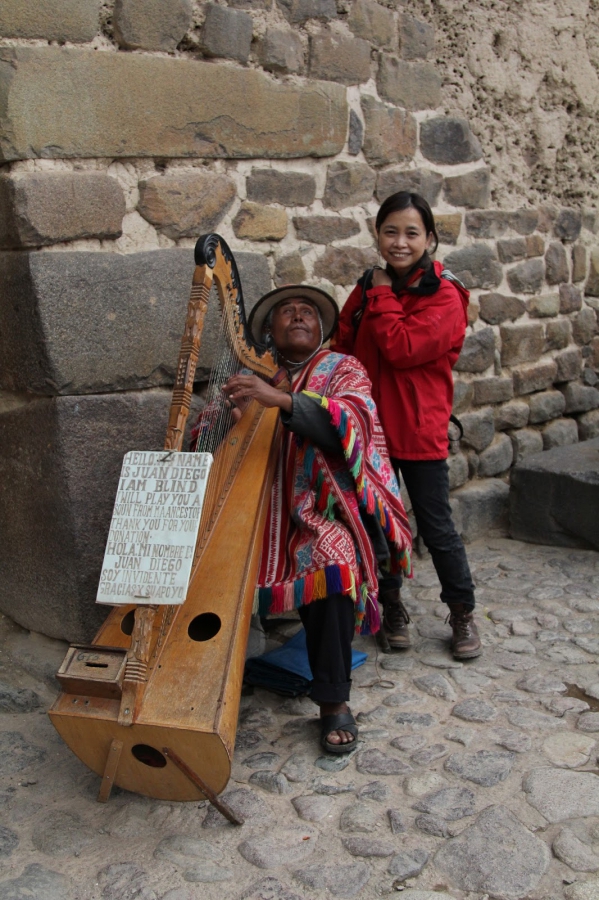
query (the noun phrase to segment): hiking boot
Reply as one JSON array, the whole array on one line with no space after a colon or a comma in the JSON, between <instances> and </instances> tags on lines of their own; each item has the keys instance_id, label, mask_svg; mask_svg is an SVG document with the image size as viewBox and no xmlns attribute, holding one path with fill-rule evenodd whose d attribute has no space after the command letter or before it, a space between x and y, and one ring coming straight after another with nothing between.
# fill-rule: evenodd
<instances>
[{"instance_id":1,"label":"hiking boot","mask_svg":"<svg viewBox=\"0 0 599 900\"><path fill-rule=\"evenodd\" d=\"M391 649L405 649L411 647L408 625L410 619L407 611L400 598L400 590L398 588L381 593L379 600L383 607L382 633Z\"/></svg>"},{"instance_id":2,"label":"hiking boot","mask_svg":"<svg viewBox=\"0 0 599 900\"><path fill-rule=\"evenodd\" d=\"M451 625L453 633L450 646L455 659L468 659L480 656L483 652L481 642L473 616L473 611L463 604L453 604L449 606L450 612L446 620Z\"/></svg>"}]
</instances>

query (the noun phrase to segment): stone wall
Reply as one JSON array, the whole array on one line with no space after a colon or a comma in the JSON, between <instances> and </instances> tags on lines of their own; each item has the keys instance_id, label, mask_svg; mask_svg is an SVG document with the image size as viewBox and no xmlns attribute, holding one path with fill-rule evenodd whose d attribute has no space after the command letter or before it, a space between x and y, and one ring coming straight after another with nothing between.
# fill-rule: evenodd
<instances>
[{"instance_id":1,"label":"stone wall","mask_svg":"<svg viewBox=\"0 0 599 900\"><path fill-rule=\"evenodd\" d=\"M596 179L592 182L599 38L590 3L554 1L463 4L453 0L378 3L374 0L230 0L229 4L183 0L42 0L34 5L5 0L0 10L0 422L3 436L1 516L8 534L0 547L1 568L7 573L0 594L0 609L25 626L58 637L84 639L94 630L93 600L120 460L127 449L160 448L193 267L193 247L198 234L216 229L236 251L249 306L272 285L306 280L331 290L342 304L362 270L377 260L371 227L379 202L395 190L412 187L427 196L435 210L441 238L438 254L472 291L469 334L456 369L456 410L465 428L464 440L451 443L450 468L457 520L466 539L503 521L509 468L529 453L599 435L599 247ZM210 366L209 346L202 360L203 372Z\"/></svg>"}]
</instances>

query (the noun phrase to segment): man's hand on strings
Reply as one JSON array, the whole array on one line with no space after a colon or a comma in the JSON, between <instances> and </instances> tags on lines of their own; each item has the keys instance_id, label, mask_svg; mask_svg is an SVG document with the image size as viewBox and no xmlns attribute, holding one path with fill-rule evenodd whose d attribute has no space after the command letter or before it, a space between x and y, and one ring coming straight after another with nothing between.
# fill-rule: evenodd
<instances>
[{"instance_id":1,"label":"man's hand on strings","mask_svg":"<svg viewBox=\"0 0 599 900\"><path fill-rule=\"evenodd\" d=\"M239 374L230 378L224 386L223 391L235 408L232 413L234 420L238 421L245 410L250 400L254 399L262 406L269 408L278 407L287 412L292 412L292 402L291 395L272 386L255 375Z\"/></svg>"}]
</instances>

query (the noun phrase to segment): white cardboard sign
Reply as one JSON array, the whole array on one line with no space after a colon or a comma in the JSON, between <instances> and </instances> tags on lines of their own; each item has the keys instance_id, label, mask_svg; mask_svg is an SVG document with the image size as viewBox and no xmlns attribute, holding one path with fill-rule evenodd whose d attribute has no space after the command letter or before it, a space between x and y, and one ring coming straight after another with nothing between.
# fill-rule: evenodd
<instances>
[{"instance_id":1,"label":"white cardboard sign","mask_svg":"<svg viewBox=\"0 0 599 900\"><path fill-rule=\"evenodd\" d=\"M110 605L129 604L160 604L179 605L185 601L207 481L213 458L210 453L184 453L164 451L133 451L125 454L106 548L96 602Z\"/></svg>"}]
</instances>

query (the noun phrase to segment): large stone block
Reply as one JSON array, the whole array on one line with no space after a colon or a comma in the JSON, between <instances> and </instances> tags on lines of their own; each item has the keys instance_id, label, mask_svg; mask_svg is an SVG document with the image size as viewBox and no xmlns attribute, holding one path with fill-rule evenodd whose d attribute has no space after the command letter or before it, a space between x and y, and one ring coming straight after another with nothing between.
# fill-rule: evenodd
<instances>
[{"instance_id":1,"label":"large stone block","mask_svg":"<svg viewBox=\"0 0 599 900\"><path fill-rule=\"evenodd\" d=\"M334 241L348 238L360 232L360 225L352 218L337 216L302 216L293 218L293 222L298 239L320 244L329 244Z\"/></svg>"},{"instance_id":2,"label":"large stone block","mask_svg":"<svg viewBox=\"0 0 599 900\"><path fill-rule=\"evenodd\" d=\"M494 417L492 408L488 407L477 411L467 413L460 415L460 420L464 431L464 435L463 439L466 444L479 452L485 449L492 442L495 430L494 425Z\"/></svg>"},{"instance_id":3,"label":"large stone block","mask_svg":"<svg viewBox=\"0 0 599 900\"><path fill-rule=\"evenodd\" d=\"M514 390L516 395L523 395L537 391L544 390L552 386L557 374L557 364L552 360L548 361L535 363L531 365L521 366L513 370Z\"/></svg>"},{"instance_id":4,"label":"large stone block","mask_svg":"<svg viewBox=\"0 0 599 900\"><path fill-rule=\"evenodd\" d=\"M393 167L384 170L379 173L376 184L376 196L380 203L392 194L401 191L409 191L421 194L432 207L436 205L443 182L443 176L438 173L425 169L404 169L400 167ZM438 226L438 216L435 222Z\"/></svg>"},{"instance_id":5,"label":"large stone block","mask_svg":"<svg viewBox=\"0 0 599 900\"><path fill-rule=\"evenodd\" d=\"M292 284L300 284L306 279L306 270L300 253L293 253L281 257L276 261L274 282L276 286Z\"/></svg>"},{"instance_id":6,"label":"large stone block","mask_svg":"<svg viewBox=\"0 0 599 900\"><path fill-rule=\"evenodd\" d=\"M599 437L576 445L557 448L529 457L512 470L510 494L510 531L513 538L537 543L599 550Z\"/></svg>"},{"instance_id":7,"label":"large stone block","mask_svg":"<svg viewBox=\"0 0 599 900\"><path fill-rule=\"evenodd\" d=\"M465 218L467 230L470 235L481 238L497 238L504 234L509 227L510 221L509 213L499 210L485 210L477 209L467 213ZM469 174L476 175L479 171L484 172L487 170L478 170Z\"/></svg>"},{"instance_id":8,"label":"large stone block","mask_svg":"<svg viewBox=\"0 0 599 900\"><path fill-rule=\"evenodd\" d=\"M501 356L502 365L509 366L521 363L536 361L543 353L545 341L543 327L540 323L525 323L521 324L507 324L501 326L500 333L502 345Z\"/></svg>"},{"instance_id":9,"label":"large stone block","mask_svg":"<svg viewBox=\"0 0 599 900\"><path fill-rule=\"evenodd\" d=\"M599 436L599 408L588 412L578 417L578 425L579 441L585 441Z\"/></svg>"},{"instance_id":10,"label":"large stone block","mask_svg":"<svg viewBox=\"0 0 599 900\"><path fill-rule=\"evenodd\" d=\"M243 202L232 223L235 235L239 238L257 241L281 240L286 236L288 228L287 212L275 206L264 205L251 202Z\"/></svg>"},{"instance_id":11,"label":"large stone block","mask_svg":"<svg viewBox=\"0 0 599 900\"><path fill-rule=\"evenodd\" d=\"M396 43L396 28L393 13L373 0L354 0L348 20L348 25L353 34L357 37L369 41L376 46L388 50L392 50Z\"/></svg>"},{"instance_id":12,"label":"large stone block","mask_svg":"<svg viewBox=\"0 0 599 900\"><path fill-rule=\"evenodd\" d=\"M464 284L469 289L478 287L488 289L498 286L502 280L503 274L502 268L498 261L495 249L482 243L472 245L463 249L454 251L447 256L444 261L446 265Z\"/></svg>"},{"instance_id":13,"label":"large stone block","mask_svg":"<svg viewBox=\"0 0 599 900\"><path fill-rule=\"evenodd\" d=\"M571 284L560 284L559 289L560 307L558 312L565 314L582 309L582 297L580 289Z\"/></svg>"},{"instance_id":14,"label":"large stone block","mask_svg":"<svg viewBox=\"0 0 599 900\"><path fill-rule=\"evenodd\" d=\"M587 252L585 247L581 244L575 244L572 248L571 259L572 257L572 282L580 282L586 277L587 271Z\"/></svg>"},{"instance_id":15,"label":"large stone block","mask_svg":"<svg viewBox=\"0 0 599 900\"><path fill-rule=\"evenodd\" d=\"M572 331L571 321L567 319L559 319L557 320L548 322L546 328L546 341L545 350L558 350L567 347L570 342Z\"/></svg>"},{"instance_id":16,"label":"large stone block","mask_svg":"<svg viewBox=\"0 0 599 900\"><path fill-rule=\"evenodd\" d=\"M577 344L583 346L591 342L597 330L597 315L594 309L587 307L580 310L572 319L573 331L573 337Z\"/></svg>"},{"instance_id":17,"label":"large stone block","mask_svg":"<svg viewBox=\"0 0 599 900\"><path fill-rule=\"evenodd\" d=\"M316 18L325 21L331 20L337 18L337 12L335 0L278 0L278 3L287 19L293 24L301 24L311 18Z\"/></svg>"},{"instance_id":18,"label":"large stone block","mask_svg":"<svg viewBox=\"0 0 599 900\"><path fill-rule=\"evenodd\" d=\"M325 252L316 262L314 266L314 275L339 285L346 286L354 285L356 280L362 275L365 270L370 268L377 263L377 255L374 250L343 246L344 247L328 248Z\"/></svg>"},{"instance_id":19,"label":"large stone block","mask_svg":"<svg viewBox=\"0 0 599 900\"><path fill-rule=\"evenodd\" d=\"M529 420L530 424L540 424L560 417L565 410L566 402L562 391L550 390L533 394L530 398L529 402L530 412Z\"/></svg>"},{"instance_id":20,"label":"large stone block","mask_svg":"<svg viewBox=\"0 0 599 900\"><path fill-rule=\"evenodd\" d=\"M44 394L75 394L134 389L172 383L184 325L194 266L192 249L168 249L125 255L93 252L61 253L0 253L0 274L0 356L4 362L0 384L3 389ZM257 253L236 253L247 310L272 286L267 259ZM212 364L217 328L216 308L213 317L209 309L199 364L205 368Z\"/></svg>"},{"instance_id":21,"label":"large stone block","mask_svg":"<svg viewBox=\"0 0 599 900\"><path fill-rule=\"evenodd\" d=\"M441 244L447 244L456 245L459 238L462 222L462 215L459 213L451 213L449 214L435 214L435 221L437 232Z\"/></svg>"},{"instance_id":22,"label":"large stone block","mask_svg":"<svg viewBox=\"0 0 599 900\"><path fill-rule=\"evenodd\" d=\"M291 29L270 27L266 31L264 36L260 41L258 54L263 68L269 71L285 74L293 74L302 73L304 66L304 55L303 46L300 36Z\"/></svg>"},{"instance_id":23,"label":"large stone block","mask_svg":"<svg viewBox=\"0 0 599 900\"><path fill-rule=\"evenodd\" d=\"M545 255L545 277L548 284L560 284L569 280L569 271L567 255L563 244L559 242L554 242L548 245Z\"/></svg>"},{"instance_id":24,"label":"large stone block","mask_svg":"<svg viewBox=\"0 0 599 900\"><path fill-rule=\"evenodd\" d=\"M535 231L537 227L539 219L539 213L536 209L521 208L510 213L510 226L518 233L524 235L528 235Z\"/></svg>"},{"instance_id":25,"label":"large stone block","mask_svg":"<svg viewBox=\"0 0 599 900\"><path fill-rule=\"evenodd\" d=\"M193 237L216 230L218 224L232 205L237 195L236 184L227 176L195 169L185 172L172 172L163 176L156 176L140 182L138 210L144 218L153 224L158 231L175 240L185 237Z\"/></svg>"},{"instance_id":26,"label":"large stone block","mask_svg":"<svg viewBox=\"0 0 599 900\"><path fill-rule=\"evenodd\" d=\"M284 206L310 206L314 200L316 191L316 184L313 176L306 173L289 171L280 171L273 169L253 169L246 182L248 200L264 203L278 203Z\"/></svg>"},{"instance_id":27,"label":"large stone block","mask_svg":"<svg viewBox=\"0 0 599 900\"><path fill-rule=\"evenodd\" d=\"M555 355L554 359L557 365L557 371L555 380L557 383L561 382L574 381L580 377L582 366L582 355L581 350L577 347L570 347Z\"/></svg>"},{"instance_id":28,"label":"large stone block","mask_svg":"<svg viewBox=\"0 0 599 900\"><path fill-rule=\"evenodd\" d=\"M513 381L511 377L491 377L474 382L474 403L477 405L484 405L504 402L513 398Z\"/></svg>"},{"instance_id":29,"label":"large stone block","mask_svg":"<svg viewBox=\"0 0 599 900\"><path fill-rule=\"evenodd\" d=\"M582 214L580 210L569 208L564 208L560 210L554 225L554 235L561 240L568 241L575 241L579 237L582 226Z\"/></svg>"},{"instance_id":30,"label":"large stone block","mask_svg":"<svg viewBox=\"0 0 599 900\"><path fill-rule=\"evenodd\" d=\"M339 210L372 200L375 184L376 174L369 166L363 163L349 163L342 161L337 161L330 164L327 169L326 183L323 199L323 204L332 209Z\"/></svg>"},{"instance_id":31,"label":"large stone block","mask_svg":"<svg viewBox=\"0 0 599 900\"><path fill-rule=\"evenodd\" d=\"M543 261L537 258L533 258L521 263L507 271L507 278L510 289L515 293L533 293L537 292L542 288L544 276L544 268Z\"/></svg>"},{"instance_id":32,"label":"large stone block","mask_svg":"<svg viewBox=\"0 0 599 900\"><path fill-rule=\"evenodd\" d=\"M99 15L101 0L38 0L34 4L23 0L2 0L0 7L0 36L4 38L23 39L37 39L49 41L80 43L91 41L99 30Z\"/></svg>"},{"instance_id":33,"label":"large stone block","mask_svg":"<svg viewBox=\"0 0 599 900\"><path fill-rule=\"evenodd\" d=\"M513 448L512 443L508 435L504 434L495 435L493 442L479 454L479 461L478 476L483 478L496 476L507 471L511 466L513 459Z\"/></svg>"},{"instance_id":34,"label":"large stone block","mask_svg":"<svg viewBox=\"0 0 599 900\"><path fill-rule=\"evenodd\" d=\"M488 206L490 197L490 174L488 168L478 168L473 171L446 178L444 188L444 197L447 202L455 206L459 206L479 211L473 214L467 220L469 233L483 237L488 236L485 232L487 228L485 215L480 210ZM502 213L494 213L494 221L501 221Z\"/></svg>"},{"instance_id":35,"label":"large stone block","mask_svg":"<svg viewBox=\"0 0 599 900\"><path fill-rule=\"evenodd\" d=\"M479 296L480 317L485 321L492 325L497 325L509 320L515 320L524 314L526 307L524 302L519 298L512 296L507 296L494 292L487 294L483 294Z\"/></svg>"},{"instance_id":36,"label":"large stone block","mask_svg":"<svg viewBox=\"0 0 599 900\"><path fill-rule=\"evenodd\" d=\"M349 155L358 155L362 148L364 133L364 126L362 121L355 111L356 110L350 109L349 129L347 147Z\"/></svg>"},{"instance_id":37,"label":"large stone block","mask_svg":"<svg viewBox=\"0 0 599 900\"><path fill-rule=\"evenodd\" d=\"M452 499L458 503L462 525L461 533L465 542L476 540L480 535L493 531L507 533L508 521L508 505L509 487L502 480L492 478L469 483L452 494Z\"/></svg>"},{"instance_id":38,"label":"large stone block","mask_svg":"<svg viewBox=\"0 0 599 900\"><path fill-rule=\"evenodd\" d=\"M494 418L495 430L500 431L511 429L519 429L523 428L527 425L529 416L529 407L527 403L521 400L513 400L494 410Z\"/></svg>"},{"instance_id":39,"label":"large stone block","mask_svg":"<svg viewBox=\"0 0 599 900\"><path fill-rule=\"evenodd\" d=\"M371 47L369 42L360 38L350 37L337 33L322 33L311 36L310 41L310 77L351 85L364 83L370 79L370 55Z\"/></svg>"},{"instance_id":40,"label":"large stone block","mask_svg":"<svg viewBox=\"0 0 599 900\"><path fill-rule=\"evenodd\" d=\"M209 57L219 57L233 59L243 64L247 63L250 53L253 31L253 21L251 16L246 12L229 8L211 3L206 5L206 16L201 35L201 48L204 54Z\"/></svg>"},{"instance_id":41,"label":"large stone block","mask_svg":"<svg viewBox=\"0 0 599 900\"><path fill-rule=\"evenodd\" d=\"M282 158L336 155L345 145L348 113L344 87L330 83L280 84L257 70L245 70L232 66L216 66L210 62L136 54L96 52L82 49L27 46L0 50L0 159L9 160L39 157L127 157Z\"/></svg>"},{"instance_id":42,"label":"large stone block","mask_svg":"<svg viewBox=\"0 0 599 900\"><path fill-rule=\"evenodd\" d=\"M110 239L119 237L122 232L122 221L126 211L124 194L117 180L102 173L41 172L24 174L18 177L0 176L0 248L34 247L86 238Z\"/></svg>"},{"instance_id":43,"label":"large stone block","mask_svg":"<svg viewBox=\"0 0 599 900\"><path fill-rule=\"evenodd\" d=\"M115 36L120 46L129 49L142 49L152 51L173 52L191 26L193 18L193 9L191 0L169 0L168 5L161 0L116 0L113 16L113 24Z\"/></svg>"},{"instance_id":44,"label":"large stone block","mask_svg":"<svg viewBox=\"0 0 599 900\"><path fill-rule=\"evenodd\" d=\"M565 403L564 411L568 414L583 413L593 410L599 407L599 390L591 386L588 386L573 382L566 385L561 391L563 395Z\"/></svg>"},{"instance_id":45,"label":"large stone block","mask_svg":"<svg viewBox=\"0 0 599 900\"><path fill-rule=\"evenodd\" d=\"M478 373L483 372L494 364L495 344L495 335L492 328L487 327L466 336L460 355L454 367L456 371Z\"/></svg>"},{"instance_id":46,"label":"large stone block","mask_svg":"<svg viewBox=\"0 0 599 900\"><path fill-rule=\"evenodd\" d=\"M412 159L416 151L417 141L417 124L413 115L407 111L381 103L369 95L364 95L361 100L361 104L366 126L363 150L367 159L374 165L387 165Z\"/></svg>"},{"instance_id":47,"label":"large stone block","mask_svg":"<svg viewBox=\"0 0 599 900\"><path fill-rule=\"evenodd\" d=\"M553 318L560 312L560 300L559 296L556 292L555 294L544 294L532 296L526 303L526 308L530 317L535 318Z\"/></svg>"},{"instance_id":48,"label":"large stone block","mask_svg":"<svg viewBox=\"0 0 599 900\"><path fill-rule=\"evenodd\" d=\"M512 263L527 257L527 240L521 237L497 241L497 249L499 258L502 263Z\"/></svg>"},{"instance_id":49,"label":"large stone block","mask_svg":"<svg viewBox=\"0 0 599 900\"><path fill-rule=\"evenodd\" d=\"M482 150L478 139L474 136L466 119L454 116L444 116L425 120L421 125L420 142L421 151L426 158L438 164L450 165L475 161L482 157Z\"/></svg>"},{"instance_id":50,"label":"large stone block","mask_svg":"<svg viewBox=\"0 0 599 900\"><path fill-rule=\"evenodd\" d=\"M399 16L399 42L401 55L405 59L426 59L429 54L433 52L435 44L434 27L428 23L413 16L406 12L400 11Z\"/></svg>"},{"instance_id":51,"label":"large stone block","mask_svg":"<svg viewBox=\"0 0 599 900\"><path fill-rule=\"evenodd\" d=\"M552 422L542 430L543 446L546 451L557 447L569 446L578 443L578 430L576 421L571 418L562 418Z\"/></svg>"},{"instance_id":52,"label":"large stone block","mask_svg":"<svg viewBox=\"0 0 599 900\"><path fill-rule=\"evenodd\" d=\"M532 429L522 428L522 429L511 433L510 437L513 445L513 462L516 464L526 457L543 451L543 438L539 431Z\"/></svg>"},{"instance_id":53,"label":"large stone block","mask_svg":"<svg viewBox=\"0 0 599 900\"><path fill-rule=\"evenodd\" d=\"M390 102L411 110L436 109L441 103L441 77L433 64L426 62L410 62L398 59L382 52L379 56L379 66L377 78L377 85L380 97Z\"/></svg>"},{"instance_id":54,"label":"large stone block","mask_svg":"<svg viewBox=\"0 0 599 900\"><path fill-rule=\"evenodd\" d=\"M585 295L592 297L599 297L599 246L592 249L590 256L590 265L588 278L585 287Z\"/></svg>"},{"instance_id":55,"label":"large stone block","mask_svg":"<svg viewBox=\"0 0 599 900\"><path fill-rule=\"evenodd\" d=\"M56 638L75 641L89 640L107 615L107 608L95 606L95 598L123 455L130 450L161 450L166 432L171 393L165 389L78 397L38 398L0 415L0 477L4 488L0 494L0 516L3 522L3 536L0 546L0 567L3 573L0 588L0 610L23 627ZM43 440L31 440L34 434L43 434Z\"/></svg>"}]
</instances>

